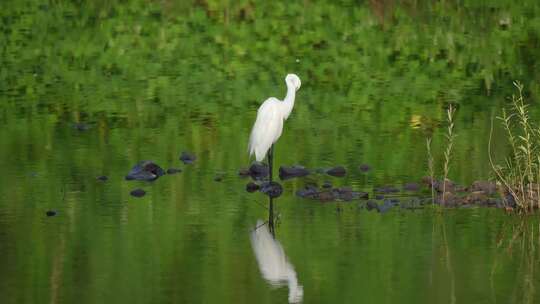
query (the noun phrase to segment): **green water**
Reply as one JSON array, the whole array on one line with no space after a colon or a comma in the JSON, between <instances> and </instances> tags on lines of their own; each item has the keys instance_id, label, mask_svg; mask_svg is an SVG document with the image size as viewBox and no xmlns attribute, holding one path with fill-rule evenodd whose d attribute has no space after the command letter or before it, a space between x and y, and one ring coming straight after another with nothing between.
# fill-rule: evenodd
<instances>
[{"instance_id":1,"label":"green water","mask_svg":"<svg viewBox=\"0 0 540 304\"><path fill-rule=\"evenodd\" d=\"M284 303L290 298L287 282L270 282L264 275L250 236L259 219L268 219L267 198L260 193L247 193L237 169L248 166L247 141L259 104L269 96L284 97L286 72L295 72L303 80L294 108L276 148L275 164L322 168L341 164L349 171L343 179L318 174L282 182L285 193L275 201L275 248L281 248L304 294L296 299L308 303L537 303L540 227L536 218L521 219L497 209L405 210L398 208L384 214L359 208L360 202L322 203L297 197L294 192L309 183L331 182L335 186L352 186L354 190L371 192L376 185L402 185L427 175L426 138L433 137L434 155L439 173L444 149L445 110L450 103L457 105L456 138L449 178L463 184L491 177L487 153L491 117L500 114L513 91L512 80L523 81L533 118L540 118L536 105L540 91L540 3L536 1L441 1L425 4L415 1L314 2L224 1L44 1L2 1L0 13L0 293L1 303ZM154 182L124 181L124 177L136 162L151 159L164 168L181 167L183 173L163 176ZM508 151L503 132L496 123L492 143L496 162L504 160ZM193 165L184 165L177 159L182 151L191 151L199 157ZM128 193L138 187L148 192L142 199ZM374 168L366 174L357 169L364 162ZM57 210L57 216L46 217L47 210ZM106 182L95 180L99 175L109 176ZM77 123L84 123L88 130L74 128Z\"/></svg>"}]
</instances>

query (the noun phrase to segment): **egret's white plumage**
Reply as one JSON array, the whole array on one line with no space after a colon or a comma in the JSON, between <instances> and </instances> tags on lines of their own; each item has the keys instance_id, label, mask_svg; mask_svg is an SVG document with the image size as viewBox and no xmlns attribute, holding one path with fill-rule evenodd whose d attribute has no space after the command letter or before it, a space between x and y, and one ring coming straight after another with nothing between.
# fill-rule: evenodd
<instances>
[{"instance_id":1,"label":"egret's white plumage","mask_svg":"<svg viewBox=\"0 0 540 304\"><path fill-rule=\"evenodd\" d=\"M288 260L282 246L271 234L267 226L263 224L263 221L259 220L255 229L251 234L251 243L261 272L264 278L273 285L280 286L286 283L289 289L289 303L297 303L302 301L303 295L303 287L299 284L297 276L293 266Z\"/></svg>"},{"instance_id":2,"label":"egret's white plumage","mask_svg":"<svg viewBox=\"0 0 540 304\"><path fill-rule=\"evenodd\" d=\"M258 110L257 117L252 129L249 141L249 151L251 157L254 153L257 161L262 161L266 155L271 146L278 140L282 133L284 120L288 118L294 105L296 91L300 88L301 82L298 76L294 74L288 74L285 79L287 86L287 94L282 102L276 98L272 97L265 100Z\"/></svg>"}]
</instances>

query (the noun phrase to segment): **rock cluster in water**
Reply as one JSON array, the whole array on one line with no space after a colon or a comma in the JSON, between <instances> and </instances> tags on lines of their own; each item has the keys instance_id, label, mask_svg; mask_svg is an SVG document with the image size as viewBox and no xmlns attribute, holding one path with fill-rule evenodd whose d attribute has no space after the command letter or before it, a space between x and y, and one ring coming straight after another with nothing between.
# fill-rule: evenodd
<instances>
[{"instance_id":1,"label":"rock cluster in water","mask_svg":"<svg viewBox=\"0 0 540 304\"><path fill-rule=\"evenodd\" d=\"M153 181L161 176L165 175L165 171L159 166L152 161L142 161L135 165L125 178L127 180Z\"/></svg>"}]
</instances>

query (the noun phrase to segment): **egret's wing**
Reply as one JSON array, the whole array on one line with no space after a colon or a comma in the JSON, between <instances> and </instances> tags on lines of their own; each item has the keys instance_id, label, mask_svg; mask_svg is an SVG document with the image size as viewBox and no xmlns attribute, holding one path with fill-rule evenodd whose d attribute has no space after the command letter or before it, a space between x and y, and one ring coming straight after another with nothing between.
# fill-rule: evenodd
<instances>
[{"instance_id":1,"label":"egret's wing","mask_svg":"<svg viewBox=\"0 0 540 304\"><path fill-rule=\"evenodd\" d=\"M269 98L258 108L257 117L251 132L249 143L249 151L250 155L255 154L257 161L262 161L271 146L280 136L282 132L283 122L283 118L280 109L280 101L275 98Z\"/></svg>"}]
</instances>

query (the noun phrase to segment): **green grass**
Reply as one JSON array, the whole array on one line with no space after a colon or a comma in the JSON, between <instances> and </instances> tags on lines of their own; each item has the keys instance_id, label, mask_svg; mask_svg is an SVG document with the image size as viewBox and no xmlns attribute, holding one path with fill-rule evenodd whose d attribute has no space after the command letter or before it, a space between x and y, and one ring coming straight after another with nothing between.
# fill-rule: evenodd
<instances>
[{"instance_id":1,"label":"green grass","mask_svg":"<svg viewBox=\"0 0 540 304\"><path fill-rule=\"evenodd\" d=\"M540 207L540 199L538 195L540 192L540 157L539 153L540 149L540 129L531 121L529 113L529 106L524 102L523 92L524 86L518 82L513 82L517 90L517 95L512 95L512 103L509 109L503 109L502 115L497 118L505 129L508 142L511 148L511 152L502 165L497 164L493 161L493 157L491 149L491 135L490 133L489 154L490 163L499 183L501 184L501 193L507 205L512 205L509 201L512 197L519 212L530 212Z\"/></svg>"}]
</instances>

